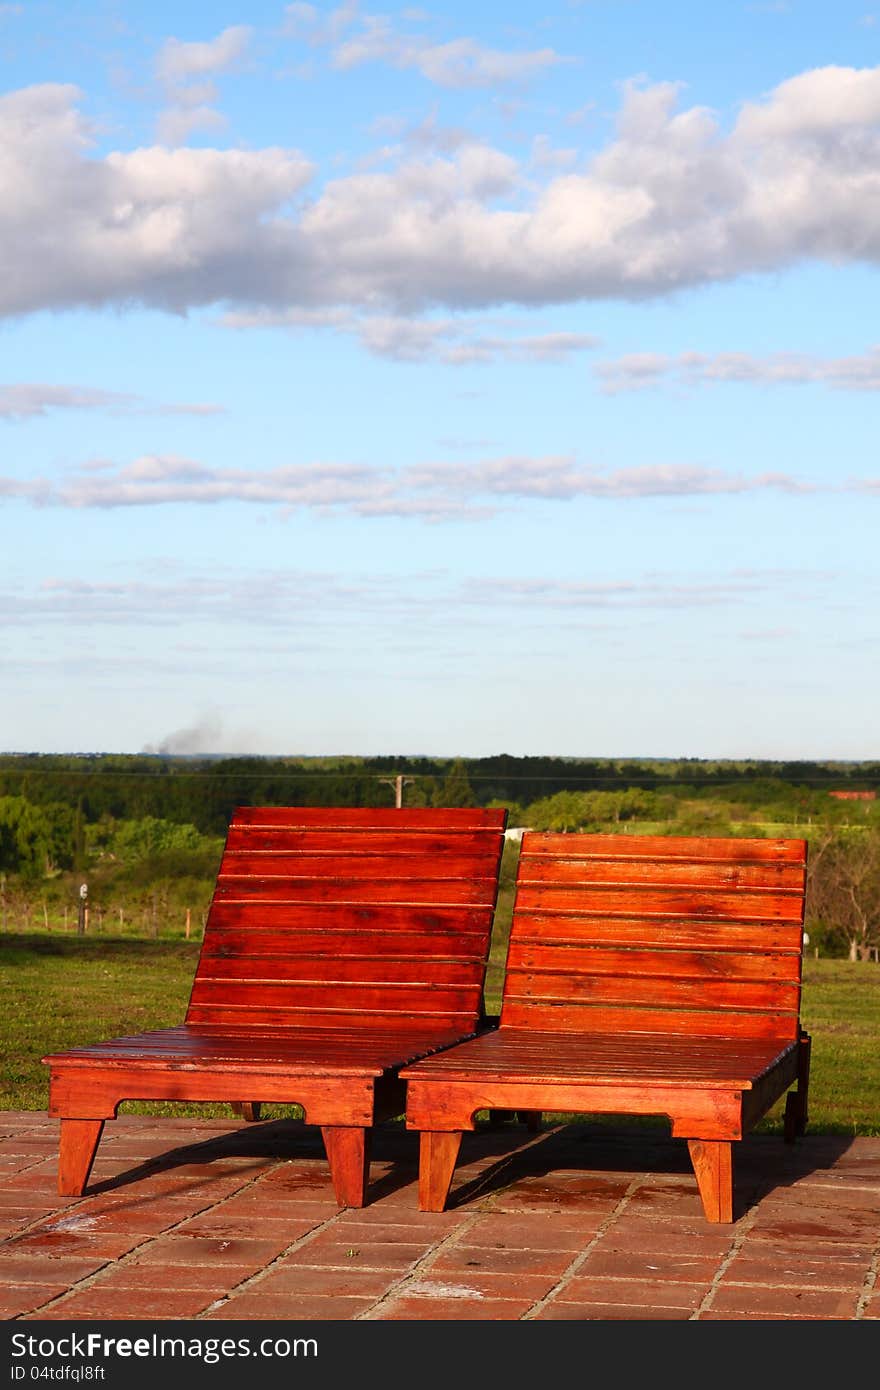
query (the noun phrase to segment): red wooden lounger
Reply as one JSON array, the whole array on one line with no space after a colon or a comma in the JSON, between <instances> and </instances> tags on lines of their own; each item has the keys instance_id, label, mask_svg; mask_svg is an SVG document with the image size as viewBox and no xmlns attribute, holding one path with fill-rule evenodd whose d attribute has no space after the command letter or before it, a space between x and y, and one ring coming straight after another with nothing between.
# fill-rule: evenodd
<instances>
[{"instance_id":1,"label":"red wooden lounger","mask_svg":"<svg viewBox=\"0 0 880 1390\"><path fill-rule=\"evenodd\" d=\"M799 1023L806 845L802 840L676 838L527 832L523 838L499 1029L405 1068L408 1127L421 1131L419 1201L423 1210L444 1209L463 1130L473 1128L477 1111L666 1114L674 1134L687 1139L705 1215L710 1222L733 1220L732 1147L794 1082L785 1110L785 1139L791 1140L806 1127L810 1039Z\"/></svg>"},{"instance_id":2,"label":"red wooden lounger","mask_svg":"<svg viewBox=\"0 0 880 1390\"><path fill-rule=\"evenodd\" d=\"M229 1101L248 1118L256 1118L260 1101L301 1104L306 1121L321 1127L339 1205L358 1207L365 1202L369 1163L369 1128L404 1109L404 1093L396 1075L401 1065L477 1032L482 1022L482 996L507 811L475 809L362 809L296 808L240 808L231 820L184 1024L80 1047L42 1059L50 1066L49 1115L60 1117L59 1192L78 1196L85 1188L105 1122L124 1100Z\"/></svg>"}]
</instances>

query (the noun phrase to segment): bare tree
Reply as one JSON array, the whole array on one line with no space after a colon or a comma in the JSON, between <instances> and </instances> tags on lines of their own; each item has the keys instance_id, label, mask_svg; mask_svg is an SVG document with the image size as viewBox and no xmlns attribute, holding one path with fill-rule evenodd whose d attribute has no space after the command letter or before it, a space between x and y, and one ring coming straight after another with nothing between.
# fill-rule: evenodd
<instances>
[{"instance_id":1,"label":"bare tree","mask_svg":"<svg viewBox=\"0 0 880 1390\"><path fill-rule=\"evenodd\" d=\"M810 845L807 896L807 918L843 935L848 944L850 960L868 960L880 944L880 831L871 828L848 833L829 829Z\"/></svg>"}]
</instances>

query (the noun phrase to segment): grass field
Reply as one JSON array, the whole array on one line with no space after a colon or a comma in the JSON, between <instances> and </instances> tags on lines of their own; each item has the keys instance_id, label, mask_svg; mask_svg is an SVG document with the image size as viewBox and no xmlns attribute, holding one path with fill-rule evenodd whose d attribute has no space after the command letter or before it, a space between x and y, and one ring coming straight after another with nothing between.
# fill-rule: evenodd
<instances>
[{"instance_id":1,"label":"grass field","mask_svg":"<svg viewBox=\"0 0 880 1390\"><path fill-rule=\"evenodd\" d=\"M197 942L102 937L100 941L74 936L16 933L0 938L0 978L3 982L0 1015L0 1109L45 1110L48 1096L48 1072L39 1059L48 1052L149 1028L169 1026L182 1022L199 950ZM801 1020L814 1039L810 1097L810 1130L817 1132L880 1136L880 967L873 963L805 959ZM229 1115L227 1106L126 1102L121 1111L197 1115ZM499 942L487 985L487 1007L496 1012L500 996L501 946ZM758 1126L765 1131L781 1129L781 1101ZM296 1108L266 1107L267 1115L296 1115Z\"/></svg>"}]
</instances>

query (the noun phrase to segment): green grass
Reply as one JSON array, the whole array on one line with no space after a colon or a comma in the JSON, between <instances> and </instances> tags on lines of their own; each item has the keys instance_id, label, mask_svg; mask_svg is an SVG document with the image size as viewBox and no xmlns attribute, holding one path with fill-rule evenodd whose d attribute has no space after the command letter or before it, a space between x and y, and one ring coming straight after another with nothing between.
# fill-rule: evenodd
<instances>
[{"instance_id":1,"label":"green grass","mask_svg":"<svg viewBox=\"0 0 880 1390\"><path fill-rule=\"evenodd\" d=\"M104 937L98 941L74 936L15 933L0 938L0 1057L0 1109L45 1110L48 1098L48 1070L39 1060L47 1053L132 1032L178 1024L184 1016L199 949L197 942ZM810 1131L853 1135L880 1135L880 968L875 963L805 959L801 1020L814 1039L810 1094ZM229 1115L227 1105L125 1102L121 1112L191 1115ZM490 971L486 997L490 1010L497 1011L500 994L505 906L503 888L498 920L501 928ZM782 1104L778 1103L758 1128L777 1132L781 1127ZM266 1107L267 1116L299 1114L296 1107Z\"/></svg>"}]
</instances>

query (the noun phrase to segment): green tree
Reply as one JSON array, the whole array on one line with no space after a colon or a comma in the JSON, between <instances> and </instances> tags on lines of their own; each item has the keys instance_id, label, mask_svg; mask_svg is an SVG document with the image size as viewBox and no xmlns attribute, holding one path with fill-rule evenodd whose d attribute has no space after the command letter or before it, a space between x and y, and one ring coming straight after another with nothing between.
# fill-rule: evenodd
<instances>
[{"instance_id":1,"label":"green tree","mask_svg":"<svg viewBox=\"0 0 880 1390\"><path fill-rule=\"evenodd\" d=\"M434 794L432 805L446 807L470 807L478 804L469 780L466 764L463 759L456 759L451 765L441 787Z\"/></svg>"}]
</instances>

